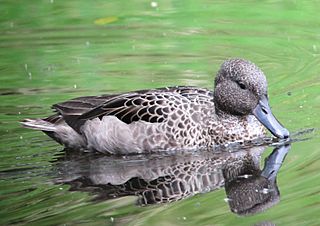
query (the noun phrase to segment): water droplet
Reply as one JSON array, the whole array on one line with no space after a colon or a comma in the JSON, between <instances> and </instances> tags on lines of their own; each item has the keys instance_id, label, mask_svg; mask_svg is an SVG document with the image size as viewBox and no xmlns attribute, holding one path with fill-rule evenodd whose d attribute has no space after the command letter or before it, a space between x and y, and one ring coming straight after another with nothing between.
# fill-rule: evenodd
<instances>
[{"instance_id":1,"label":"water droplet","mask_svg":"<svg viewBox=\"0 0 320 226\"><path fill-rule=\"evenodd\" d=\"M314 43L313 48L314 52L317 52L317 47Z\"/></svg>"},{"instance_id":2,"label":"water droplet","mask_svg":"<svg viewBox=\"0 0 320 226\"><path fill-rule=\"evenodd\" d=\"M75 83L73 87L75 90L77 87L77 85Z\"/></svg>"},{"instance_id":3,"label":"water droplet","mask_svg":"<svg viewBox=\"0 0 320 226\"><path fill-rule=\"evenodd\" d=\"M250 177L252 175L245 174L241 176L238 177L242 178L245 178L246 179Z\"/></svg>"},{"instance_id":4,"label":"water droplet","mask_svg":"<svg viewBox=\"0 0 320 226\"><path fill-rule=\"evenodd\" d=\"M158 7L158 3L156 2L152 2L150 3L151 7L156 8L154 7Z\"/></svg>"}]
</instances>

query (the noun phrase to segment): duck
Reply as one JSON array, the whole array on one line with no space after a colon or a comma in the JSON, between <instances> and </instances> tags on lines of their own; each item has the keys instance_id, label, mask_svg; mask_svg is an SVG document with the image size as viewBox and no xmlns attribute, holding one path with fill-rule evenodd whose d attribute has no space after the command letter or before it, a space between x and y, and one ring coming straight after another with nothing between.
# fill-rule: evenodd
<instances>
[{"instance_id":1,"label":"duck","mask_svg":"<svg viewBox=\"0 0 320 226\"><path fill-rule=\"evenodd\" d=\"M134 91L118 94L80 97L52 105L55 114L45 118L27 119L21 121L23 127L42 131L54 140L69 149L76 149L117 155L136 154L180 150L196 149L239 143L266 137L266 129L270 131L272 135L279 139L289 139L289 131L274 117L268 102L267 82L266 77L260 68L250 61L238 58L225 60L218 71L214 81L214 90L190 86L177 86Z\"/></svg>"}]
</instances>

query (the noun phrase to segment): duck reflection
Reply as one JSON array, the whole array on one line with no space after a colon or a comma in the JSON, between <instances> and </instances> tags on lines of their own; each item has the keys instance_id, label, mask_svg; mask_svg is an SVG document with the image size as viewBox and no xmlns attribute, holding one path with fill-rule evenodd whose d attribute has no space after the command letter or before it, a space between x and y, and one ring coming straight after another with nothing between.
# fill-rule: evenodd
<instances>
[{"instance_id":1,"label":"duck reflection","mask_svg":"<svg viewBox=\"0 0 320 226\"><path fill-rule=\"evenodd\" d=\"M89 154L79 155L79 152L74 154L70 153L59 159L56 166L58 177L55 182L69 184L71 190L92 192L96 194L95 200L103 200L132 195L138 196L138 205L145 205L171 202L183 199L199 193L205 193L225 187L227 201L232 212L241 215L255 214L269 208L279 202L279 192L276 181L276 176L291 145L276 146L273 151L265 160L264 168L260 169L261 155L266 148L262 146L232 151L222 151L215 153L208 151L170 155L135 155L123 157L115 156L105 156Z\"/></svg>"}]
</instances>

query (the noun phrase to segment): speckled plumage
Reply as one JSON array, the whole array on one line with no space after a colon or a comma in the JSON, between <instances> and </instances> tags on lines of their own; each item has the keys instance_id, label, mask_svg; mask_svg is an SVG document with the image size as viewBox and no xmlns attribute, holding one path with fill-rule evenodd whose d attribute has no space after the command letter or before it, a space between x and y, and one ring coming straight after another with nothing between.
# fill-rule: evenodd
<instances>
[{"instance_id":1,"label":"speckled plumage","mask_svg":"<svg viewBox=\"0 0 320 226\"><path fill-rule=\"evenodd\" d=\"M260 96L267 95L267 83L263 72L251 62L240 59L224 61L215 80L215 92L201 88L180 86L138 91L115 95L107 95L82 97L53 105L53 107L58 113L45 119L27 119L22 123L26 127L41 130L60 143L70 148L79 148L114 154L143 153L164 150L196 148L250 140L264 136L265 131L263 127L252 113L253 108L257 105Z\"/></svg>"}]
</instances>

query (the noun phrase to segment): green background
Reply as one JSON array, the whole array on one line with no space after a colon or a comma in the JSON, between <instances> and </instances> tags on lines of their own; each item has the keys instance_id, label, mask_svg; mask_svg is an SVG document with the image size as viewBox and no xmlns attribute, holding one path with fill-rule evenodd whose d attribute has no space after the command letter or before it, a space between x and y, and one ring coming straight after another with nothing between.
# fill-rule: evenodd
<instances>
[{"instance_id":1,"label":"green background","mask_svg":"<svg viewBox=\"0 0 320 226\"><path fill-rule=\"evenodd\" d=\"M0 198L0 224L67 225L81 224L88 225L116 224L141 225L252 225L264 222L271 222L277 225L319 225L320 197L320 151L319 147L320 77L320 38L319 1L228 1L190 0L178 1L170 0L156 1L156 5L150 1L63 1L59 0L17 1L0 1ZM223 190L200 195L175 203L142 208L134 205L134 196L101 202L90 202L92 195L84 192L70 192L67 185L54 185L51 180L56 176L54 159L63 154L63 148L39 132L21 128L18 121L24 118L45 116L51 113L50 105L77 96L117 93L132 90L177 85L193 85L212 88L215 74L224 59L238 57L253 61L264 71L268 79L270 103L277 118L294 134L307 128L316 128L307 141L294 143L278 176L278 183L281 194L281 203L263 213L249 217L239 217L230 213ZM271 152L269 148L265 155Z\"/></svg>"}]
</instances>

